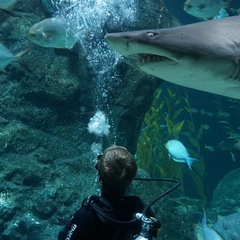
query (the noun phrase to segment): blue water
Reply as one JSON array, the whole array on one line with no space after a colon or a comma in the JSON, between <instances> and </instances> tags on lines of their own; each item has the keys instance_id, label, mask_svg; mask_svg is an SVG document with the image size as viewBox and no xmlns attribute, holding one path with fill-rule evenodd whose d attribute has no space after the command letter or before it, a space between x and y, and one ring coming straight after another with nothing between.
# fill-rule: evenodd
<instances>
[{"instance_id":1,"label":"blue water","mask_svg":"<svg viewBox=\"0 0 240 240\"><path fill-rule=\"evenodd\" d=\"M225 151L218 149L218 145L221 141L229 137L229 131L223 130L223 124L219 123L222 120L225 120L230 123L233 132L239 134L238 123L239 115L237 109L231 108L232 104L231 100L223 97L210 94L189 89L186 90L188 95L192 106L197 109L203 109L207 112L213 113L213 117L209 117L205 115L195 114L194 122L197 124L205 124L207 123L211 128L206 132L201 140L201 144L202 148L201 155L205 160L206 166L206 173L204 177L204 183L209 186L206 190L207 198L211 199L213 191L218 183L223 177L228 172L234 169L239 166L239 161L235 162L233 161L232 156L229 151ZM183 5L186 0L173 1L175 0L165 0L164 2L170 13L172 14L180 20L183 25L198 22L202 20L189 15L183 9ZM239 1L233 0L230 4L230 8L235 9L239 9ZM230 114L227 118L221 119L218 116L218 112L219 110ZM214 146L215 151L211 152L204 148L205 144L206 145ZM234 155L238 160L240 157L240 152L235 150L234 151ZM187 89L181 88L183 92ZM217 106L214 102L218 102ZM238 105L237 101L235 104ZM191 193L191 189L189 192Z\"/></svg>"},{"instance_id":2,"label":"blue water","mask_svg":"<svg viewBox=\"0 0 240 240\"><path fill-rule=\"evenodd\" d=\"M173 1L175 0L165 0L164 3L168 9L171 14L172 14L180 20L183 25L201 21L196 18L186 13L183 9L183 5L185 1L186 0Z\"/></svg>"}]
</instances>

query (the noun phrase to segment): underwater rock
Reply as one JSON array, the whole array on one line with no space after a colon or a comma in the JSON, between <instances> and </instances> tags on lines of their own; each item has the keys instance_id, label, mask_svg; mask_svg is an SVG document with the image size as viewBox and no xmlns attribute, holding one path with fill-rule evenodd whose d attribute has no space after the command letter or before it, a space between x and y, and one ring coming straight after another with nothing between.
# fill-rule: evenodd
<instances>
[{"instance_id":1,"label":"underwater rock","mask_svg":"<svg viewBox=\"0 0 240 240\"><path fill-rule=\"evenodd\" d=\"M161 220L162 226L159 236L159 239L164 240L174 239L183 240L192 240L196 238L194 231L195 225L200 223L202 215L201 211L201 207L202 202L198 199L193 199L189 198L178 192L177 194L176 192L169 195L170 196L165 196L162 200L157 203L154 209L157 214L157 218Z\"/></svg>"},{"instance_id":2,"label":"underwater rock","mask_svg":"<svg viewBox=\"0 0 240 240\"><path fill-rule=\"evenodd\" d=\"M240 199L239 189L240 179L240 167L229 172L219 183L213 193L212 201L212 205L219 208L220 209L224 209L227 211L223 214L226 215L232 213L234 209L235 208L239 207Z\"/></svg>"},{"instance_id":3,"label":"underwater rock","mask_svg":"<svg viewBox=\"0 0 240 240\"><path fill-rule=\"evenodd\" d=\"M17 121L11 121L5 128L1 130L0 139L0 154L13 154L30 155L34 156L35 160L41 162L42 157L48 152L48 158L48 162L42 161L44 163L50 163L54 160L60 157L72 156L77 156L80 152L78 149L73 147L68 143L62 139L41 131L39 130L33 129L28 126ZM49 154L49 151L51 151L51 154Z\"/></svg>"}]
</instances>

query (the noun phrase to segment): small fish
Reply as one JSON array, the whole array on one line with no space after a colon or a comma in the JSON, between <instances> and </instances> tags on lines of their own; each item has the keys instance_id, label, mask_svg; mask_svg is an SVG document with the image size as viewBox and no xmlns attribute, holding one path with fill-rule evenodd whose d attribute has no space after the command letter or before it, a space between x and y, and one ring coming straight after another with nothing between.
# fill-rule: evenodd
<instances>
[{"instance_id":1,"label":"small fish","mask_svg":"<svg viewBox=\"0 0 240 240\"><path fill-rule=\"evenodd\" d=\"M68 19L63 17L57 17L53 18L47 18L40 22L32 26L29 30L29 32L28 36L31 41L38 45L43 47L58 48L65 48L69 49L73 47L76 42L77 42L78 38L75 32Z\"/></svg>"},{"instance_id":2,"label":"small fish","mask_svg":"<svg viewBox=\"0 0 240 240\"><path fill-rule=\"evenodd\" d=\"M189 131L181 131L181 134L189 137L190 136L193 134Z\"/></svg>"},{"instance_id":3,"label":"small fish","mask_svg":"<svg viewBox=\"0 0 240 240\"><path fill-rule=\"evenodd\" d=\"M201 109L200 112L201 115L206 115L211 117L212 115L213 117L213 113L209 112L204 111L206 110Z\"/></svg>"},{"instance_id":4,"label":"small fish","mask_svg":"<svg viewBox=\"0 0 240 240\"><path fill-rule=\"evenodd\" d=\"M223 118L228 117L231 115L227 112L224 112L220 110L219 109L218 116L218 117Z\"/></svg>"},{"instance_id":5,"label":"small fish","mask_svg":"<svg viewBox=\"0 0 240 240\"><path fill-rule=\"evenodd\" d=\"M226 121L219 121L219 123L223 124L230 125L230 123Z\"/></svg>"},{"instance_id":6,"label":"small fish","mask_svg":"<svg viewBox=\"0 0 240 240\"><path fill-rule=\"evenodd\" d=\"M212 146L205 145L205 149L206 149L211 152L214 152L215 150L216 149Z\"/></svg>"},{"instance_id":7,"label":"small fish","mask_svg":"<svg viewBox=\"0 0 240 240\"><path fill-rule=\"evenodd\" d=\"M174 161L182 163L187 163L187 164L191 171L192 170L191 166L193 162L198 161L197 159L193 158L191 158L187 150L183 144L180 141L176 140L169 140L165 145L166 149L167 148L169 155L169 157L173 159Z\"/></svg>"},{"instance_id":8,"label":"small fish","mask_svg":"<svg viewBox=\"0 0 240 240\"><path fill-rule=\"evenodd\" d=\"M184 4L184 5L183 9L189 14L195 17L203 19L211 19L218 14L220 10L227 7L226 3L221 0L187 0Z\"/></svg>"},{"instance_id":9,"label":"small fish","mask_svg":"<svg viewBox=\"0 0 240 240\"><path fill-rule=\"evenodd\" d=\"M19 0L0 0L0 9L3 10L8 10L12 8L17 2Z\"/></svg>"},{"instance_id":10,"label":"small fish","mask_svg":"<svg viewBox=\"0 0 240 240\"><path fill-rule=\"evenodd\" d=\"M204 238L204 240L222 240L222 239L218 233L213 229L207 226L207 221L205 209L203 207L203 211L204 215L203 213L202 225L201 223L202 226Z\"/></svg>"},{"instance_id":11,"label":"small fish","mask_svg":"<svg viewBox=\"0 0 240 240\"><path fill-rule=\"evenodd\" d=\"M199 110L195 108L191 108L190 111L193 113L198 113L199 111Z\"/></svg>"},{"instance_id":12,"label":"small fish","mask_svg":"<svg viewBox=\"0 0 240 240\"><path fill-rule=\"evenodd\" d=\"M231 151L230 153L232 161L235 162L236 162L236 158L233 152Z\"/></svg>"},{"instance_id":13,"label":"small fish","mask_svg":"<svg viewBox=\"0 0 240 240\"><path fill-rule=\"evenodd\" d=\"M210 126L206 124L201 126L203 127L202 128L206 130L209 130L210 128Z\"/></svg>"},{"instance_id":14,"label":"small fish","mask_svg":"<svg viewBox=\"0 0 240 240\"><path fill-rule=\"evenodd\" d=\"M26 53L29 49L27 49L20 53L16 55L14 55L4 46L0 43L0 70L4 70L6 66L8 66L11 62L18 61L22 55Z\"/></svg>"},{"instance_id":15,"label":"small fish","mask_svg":"<svg viewBox=\"0 0 240 240\"><path fill-rule=\"evenodd\" d=\"M236 105L232 105L227 108L235 109L239 109L240 108Z\"/></svg>"},{"instance_id":16,"label":"small fish","mask_svg":"<svg viewBox=\"0 0 240 240\"><path fill-rule=\"evenodd\" d=\"M213 115L213 113L209 112L205 112L205 116L206 115L210 117L214 116Z\"/></svg>"}]
</instances>

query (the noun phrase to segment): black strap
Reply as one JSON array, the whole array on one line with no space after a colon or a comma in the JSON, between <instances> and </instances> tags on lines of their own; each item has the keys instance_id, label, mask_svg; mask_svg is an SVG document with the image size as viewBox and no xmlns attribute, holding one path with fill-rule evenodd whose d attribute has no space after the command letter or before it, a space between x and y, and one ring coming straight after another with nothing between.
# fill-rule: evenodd
<instances>
[{"instance_id":1,"label":"black strap","mask_svg":"<svg viewBox=\"0 0 240 240\"><path fill-rule=\"evenodd\" d=\"M135 223L139 220L138 219L134 218L132 220L128 221L122 221L116 220L116 215L113 207L111 203L106 200L105 198L98 196L94 195L90 195L88 198L87 197L83 203L83 206L93 209L97 215L98 215L102 222L111 222L119 224L130 225Z\"/></svg>"}]
</instances>

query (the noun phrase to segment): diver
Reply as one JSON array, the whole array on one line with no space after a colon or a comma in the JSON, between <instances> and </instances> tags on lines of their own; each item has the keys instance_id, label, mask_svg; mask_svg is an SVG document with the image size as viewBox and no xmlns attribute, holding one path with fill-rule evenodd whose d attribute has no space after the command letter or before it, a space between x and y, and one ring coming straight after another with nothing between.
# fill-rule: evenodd
<instances>
[{"instance_id":1,"label":"diver","mask_svg":"<svg viewBox=\"0 0 240 240\"><path fill-rule=\"evenodd\" d=\"M156 235L155 224L159 230L160 226L160 222L153 217L154 215L149 207L144 215L140 213L145 209L146 205L138 196L126 196L125 191L135 177L137 170L137 165L131 153L124 147L114 145L109 147L104 151L103 155L99 155L97 161L95 168L97 169L101 192L101 196L97 196L93 195L88 197L83 200L81 208L74 213L69 222L59 234L58 240L75 240L79 239L84 240L113 240L136 239L154 239L152 238L144 238L141 234L140 238L135 237L142 229L142 225L146 226L151 225L155 236ZM137 216L134 218L134 213Z\"/></svg>"}]
</instances>

